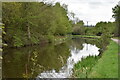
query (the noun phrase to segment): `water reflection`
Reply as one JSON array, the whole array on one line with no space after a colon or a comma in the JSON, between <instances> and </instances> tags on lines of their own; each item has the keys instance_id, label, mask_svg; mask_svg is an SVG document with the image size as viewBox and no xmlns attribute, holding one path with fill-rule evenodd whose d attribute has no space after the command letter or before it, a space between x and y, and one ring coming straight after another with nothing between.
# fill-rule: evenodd
<instances>
[{"instance_id":1,"label":"water reflection","mask_svg":"<svg viewBox=\"0 0 120 80\"><path fill-rule=\"evenodd\" d=\"M83 59L89 56L98 56L99 54L99 49L100 48L96 47L96 45L93 45L84 43L83 45L83 49L81 50L76 49L76 47L72 48L71 51L71 55L67 60L67 64L61 68L59 72L56 72L54 69L49 71L45 71L39 75L38 76L37 78L67 78L71 76L73 72L72 70L75 64L79 61L81 61L81 59Z\"/></svg>"},{"instance_id":2,"label":"water reflection","mask_svg":"<svg viewBox=\"0 0 120 80\"><path fill-rule=\"evenodd\" d=\"M37 75L37 78L64 78L69 77L72 75L73 71L72 72L73 67L77 62L82 60L82 58L85 58L89 56L95 56L99 55L99 49L101 49L97 47L98 45L98 43L94 40L95 41L90 40L80 39L75 39L68 41L68 42L57 45L52 44L48 44L39 46L40 45L26 47L15 49L11 48L5 49L3 51L3 56L2 67L3 65L2 73L3 73L2 77L5 78L35 78Z\"/></svg>"},{"instance_id":3,"label":"water reflection","mask_svg":"<svg viewBox=\"0 0 120 80\"><path fill-rule=\"evenodd\" d=\"M3 72L3 78L34 78L40 73L44 71L49 70L55 69L56 71L60 71L59 70L62 66L66 64L67 59L70 54L70 52L69 48L66 43L58 45L54 46L53 44L50 44L42 46L35 46L27 47L16 49L4 49L3 56L3 61L2 66L3 64L3 70L2 68Z\"/></svg>"}]
</instances>

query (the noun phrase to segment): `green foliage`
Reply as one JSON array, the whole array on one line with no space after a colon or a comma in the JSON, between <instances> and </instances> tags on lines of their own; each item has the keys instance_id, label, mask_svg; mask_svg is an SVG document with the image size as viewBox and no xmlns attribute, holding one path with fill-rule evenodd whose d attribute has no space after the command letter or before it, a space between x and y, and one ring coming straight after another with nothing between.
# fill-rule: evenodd
<instances>
[{"instance_id":1,"label":"green foliage","mask_svg":"<svg viewBox=\"0 0 120 80\"><path fill-rule=\"evenodd\" d=\"M47 35L47 38L50 43L53 43L54 39L54 36L52 35Z\"/></svg>"},{"instance_id":2,"label":"green foliage","mask_svg":"<svg viewBox=\"0 0 120 80\"><path fill-rule=\"evenodd\" d=\"M20 37L17 37L16 35L12 37L14 38L14 44L13 45L17 47L19 47L23 45L23 42L22 42Z\"/></svg>"},{"instance_id":3,"label":"green foliage","mask_svg":"<svg viewBox=\"0 0 120 80\"><path fill-rule=\"evenodd\" d=\"M85 29L83 21L80 21L76 24L74 24L73 29L72 35L73 34L78 35L79 34L80 35L84 35L85 33Z\"/></svg>"},{"instance_id":4,"label":"green foliage","mask_svg":"<svg viewBox=\"0 0 120 80\"><path fill-rule=\"evenodd\" d=\"M98 61L99 57L86 57L88 58L84 59L80 62L79 62L76 64L75 64L74 68L75 66L74 71L74 77L81 78L87 78L92 68L96 63Z\"/></svg>"},{"instance_id":5,"label":"green foliage","mask_svg":"<svg viewBox=\"0 0 120 80\"><path fill-rule=\"evenodd\" d=\"M101 36L105 34L106 36L106 34L110 37L114 36L115 26L115 22L99 22L94 26L96 27L85 27L84 32L85 30L85 35L90 35L97 36Z\"/></svg>"},{"instance_id":6,"label":"green foliage","mask_svg":"<svg viewBox=\"0 0 120 80\"><path fill-rule=\"evenodd\" d=\"M88 35L97 35L95 34L96 32L95 27L85 27L85 34Z\"/></svg>"},{"instance_id":7,"label":"green foliage","mask_svg":"<svg viewBox=\"0 0 120 80\"><path fill-rule=\"evenodd\" d=\"M57 13L57 14L53 16L57 17L55 18L57 25L56 23L56 27L55 36L56 34L59 35L65 35L65 34L70 32L71 30L71 25L69 21L68 22L68 17L65 15L67 14L65 9L59 6L61 5L58 3L56 3L56 6L54 8L55 13Z\"/></svg>"},{"instance_id":8,"label":"green foliage","mask_svg":"<svg viewBox=\"0 0 120 80\"><path fill-rule=\"evenodd\" d=\"M38 43L40 41L35 37L31 37L31 41L34 43Z\"/></svg>"},{"instance_id":9,"label":"green foliage","mask_svg":"<svg viewBox=\"0 0 120 80\"><path fill-rule=\"evenodd\" d=\"M116 27L114 32L115 36L120 36L119 29L120 31L120 6L116 5L113 9L113 17L115 18L116 22Z\"/></svg>"},{"instance_id":10,"label":"green foliage","mask_svg":"<svg viewBox=\"0 0 120 80\"><path fill-rule=\"evenodd\" d=\"M110 40L110 35L107 33L103 34L101 36L101 44L103 47L103 49L106 49L106 46L109 44Z\"/></svg>"},{"instance_id":11,"label":"green foliage","mask_svg":"<svg viewBox=\"0 0 120 80\"><path fill-rule=\"evenodd\" d=\"M110 37L112 37L114 34L115 26L115 22L99 22L94 26L96 27L85 27L85 34L88 35L94 35L101 36L105 34L106 34Z\"/></svg>"},{"instance_id":12,"label":"green foliage","mask_svg":"<svg viewBox=\"0 0 120 80\"><path fill-rule=\"evenodd\" d=\"M50 42L54 41L54 36L56 35L60 35L64 36L69 33L70 33L72 28L71 29L71 24L69 20L68 21L67 12L65 8L61 7L59 3L56 3L55 7L48 4L48 5L41 2L23 2L25 3L19 2L5 2L2 7L3 9L2 13L4 14L3 17L3 22L5 25L5 26L4 30L6 34L3 38L3 42L4 40L8 45L9 46L15 46L19 47L23 45L30 44L36 44L43 41L48 40Z\"/></svg>"}]
</instances>

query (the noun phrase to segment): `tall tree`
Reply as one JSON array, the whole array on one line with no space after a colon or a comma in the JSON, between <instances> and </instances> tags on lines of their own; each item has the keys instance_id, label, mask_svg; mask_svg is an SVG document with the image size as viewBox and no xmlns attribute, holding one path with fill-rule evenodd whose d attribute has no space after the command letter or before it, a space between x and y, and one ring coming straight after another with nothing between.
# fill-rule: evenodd
<instances>
[{"instance_id":1,"label":"tall tree","mask_svg":"<svg viewBox=\"0 0 120 80\"><path fill-rule=\"evenodd\" d=\"M50 4L45 4L42 2L23 2L25 3L19 2L5 2L7 3L3 3L3 23L5 24L5 28L4 29L6 33L6 34L3 39L9 46L16 46L18 47L31 44L38 44L40 42L45 41L49 41L49 42L54 40L54 36L58 36L62 35L63 36L71 32L71 24L68 18L67 13L66 6L63 6L66 8L62 8L64 7L59 4L61 3L57 3L54 6Z\"/></svg>"},{"instance_id":2,"label":"tall tree","mask_svg":"<svg viewBox=\"0 0 120 80\"><path fill-rule=\"evenodd\" d=\"M120 31L119 33L120 29L120 6L118 5L117 5L112 9L114 14L113 15L114 19L115 18L117 24L116 27L115 32L115 36L120 36Z\"/></svg>"}]
</instances>

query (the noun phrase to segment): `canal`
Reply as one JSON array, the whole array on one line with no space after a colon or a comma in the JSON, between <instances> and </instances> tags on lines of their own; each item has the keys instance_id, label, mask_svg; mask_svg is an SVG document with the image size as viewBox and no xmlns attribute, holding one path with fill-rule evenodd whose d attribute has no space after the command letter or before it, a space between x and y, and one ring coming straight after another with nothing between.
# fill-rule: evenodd
<instances>
[{"instance_id":1,"label":"canal","mask_svg":"<svg viewBox=\"0 0 120 80\"><path fill-rule=\"evenodd\" d=\"M68 78L72 77L73 73L74 66L79 62L82 62L82 60L87 58L88 57L92 56L92 58L95 58L98 56L100 56L102 51L103 50L100 42L99 39L87 39L79 38L76 38L69 40L63 43L56 45L52 44L45 44L30 46L18 48L4 48L3 53L2 67L3 67L2 71L3 71L2 77L5 78ZM93 59L95 60L97 59Z\"/></svg>"}]
</instances>

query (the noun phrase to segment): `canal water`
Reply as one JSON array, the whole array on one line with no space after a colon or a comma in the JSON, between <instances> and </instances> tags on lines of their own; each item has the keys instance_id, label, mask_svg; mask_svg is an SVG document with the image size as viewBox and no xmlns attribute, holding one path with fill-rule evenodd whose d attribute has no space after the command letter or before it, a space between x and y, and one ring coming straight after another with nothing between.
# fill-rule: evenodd
<instances>
[{"instance_id":1,"label":"canal water","mask_svg":"<svg viewBox=\"0 0 120 80\"><path fill-rule=\"evenodd\" d=\"M86 39L77 38L70 40L64 43L56 45L52 44L46 44L31 46L19 48L8 48L3 50L2 71L3 75L1 76L4 78L37 78L35 79L42 78L67 78L71 77L73 73L73 69L75 64L90 56L93 56L93 58L100 55L102 49L100 44L101 44L99 40L97 39Z\"/></svg>"}]
</instances>

